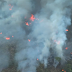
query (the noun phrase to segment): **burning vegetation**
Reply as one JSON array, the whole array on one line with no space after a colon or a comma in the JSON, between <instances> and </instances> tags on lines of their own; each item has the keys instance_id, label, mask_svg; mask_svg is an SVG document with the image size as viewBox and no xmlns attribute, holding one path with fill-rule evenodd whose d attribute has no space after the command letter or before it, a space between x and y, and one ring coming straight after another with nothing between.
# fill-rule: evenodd
<instances>
[{"instance_id":1,"label":"burning vegetation","mask_svg":"<svg viewBox=\"0 0 72 72\"><path fill-rule=\"evenodd\" d=\"M63 1L63 0L27 0L17 0L19 1L13 0L0 0L1 7L0 8L0 72L18 72L16 71L23 72L72 72L72 47L72 39L69 46L68 42L69 44L68 40L71 35L67 33L71 32L72 29L71 18L72 1L70 0ZM71 26L71 30L67 27Z\"/></svg>"}]
</instances>

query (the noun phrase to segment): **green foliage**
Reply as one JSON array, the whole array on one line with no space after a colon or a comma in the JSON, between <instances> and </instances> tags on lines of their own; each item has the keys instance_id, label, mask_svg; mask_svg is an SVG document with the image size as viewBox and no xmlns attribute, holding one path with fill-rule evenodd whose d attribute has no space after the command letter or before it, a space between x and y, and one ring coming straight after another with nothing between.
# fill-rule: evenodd
<instances>
[{"instance_id":1,"label":"green foliage","mask_svg":"<svg viewBox=\"0 0 72 72\"><path fill-rule=\"evenodd\" d=\"M67 72L72 72L72 61L68 61L65 65L64 68L66 71Z\"/></svg>"},{"instance_id":2,"label":"green foliage","mask_svg":"<svg viewBox=\"0 0 72 72\"><path fill-rule=\"evenodd\" d=\"M58 61L61 61L61 58L60 57L56 57L54 58Z\"/></svg>"}]
</instances>

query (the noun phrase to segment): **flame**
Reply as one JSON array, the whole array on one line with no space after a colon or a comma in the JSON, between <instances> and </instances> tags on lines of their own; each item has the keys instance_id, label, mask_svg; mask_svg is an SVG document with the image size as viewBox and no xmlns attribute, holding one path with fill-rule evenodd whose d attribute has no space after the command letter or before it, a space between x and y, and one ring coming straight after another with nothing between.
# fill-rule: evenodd
<instances>
[{"instance_id":1,"label":"flame","mask_svg":"<svg viewBox=\"0 0 72 72\"><path fill-rule=\"evenodd\" d=\"M37 58L37 60L38 60L38 59Z\"/></svg>"},{"instance_id":2,"label":"flame","mask_svg":"<svg viewBox=\"0 0 72 72\"><path fill-rule=\"evenodd\" d=\"M30 39L27 40L30 42Z\"/></svg>"},{"instance_id":3,"label":"flame","mask_svg":"<svg viewBox=\"0 0 72 72\"><path fill-rule=\"evenodd\" d=\"M11 8L8 10L13 10Z\"/></svg>"},{"instance_id":4,"label":"flame","mask_svg":"<svg viewBox=\"0 0 72 72\"><path fill-rule=\"evenodd\" d=\"M60 44L60 41L58 41L54 40L55 43Z\"/></svg>"},{"instance_id":5,"label":"flame","mask_svg":"<svg viewBox=\"0 0 72 72\"><path fill-rule=\"evenodd\" d=\"M68 31L68 29L65 30Z\"/></svg>"},{"instance_id":6,"label":"flame","mask_svg":"<svg viewBox=\"0 0 72 72\"><path fill-rule=\"evenodd\" d=\"M56 44L60 44L60 41L58 41L54 40L54 41Z\"/></svg>"},{"instance_id":7,"label":"flame","mask_svg":"<svg viewBox=\"0 0 72 72\"><path fill-rule=\"evenodd\" d=\"M33 21L34 21L35 18L33 14L31 14L30 20Z\"/></svg>"},{"instance_id":8,"label":"flame","mask_svg":"<svg viewBox=\"0 0 72 72\"><path fill-rule=\"evenodd\" d=\"M10 40L10 37L6 37L6 40Z\"/></svg>"},{"instance_id":9,"label":"flame","mask_svg":"<svg viewBox=\"0 0 72 72\"><path fill-rule=\"evenodd\" d=\"M72 52L71 53L72 55Z\"/></svg>"},{"instance_id":10,"label":"flame","mask_svg":"<svg viewBox=\"0 0 72 72\"><path fill-rule=\"evenodd\" d=\"M27 26L29 26L28 22L25 22Z\"/></svg>"},{"instance_id":11,"label":"flame","mask_svg":"<svg viewBox=\"0 0 72 72\"><path fill-rule=\"evenodd\" d=\"M12 37L14 37L13 35Z\"/></svg>"},{"instance_id":12,"label":"flame","mask_svg":"<svg viewBox=\"0 0 72 72\"><path fill-rule=\"evenodd\" d=\"M65 70L64 72L66 72Z\"/></svg>"},{"instance_id":13,"label":"flame","mask_svg":"<svg viewBox=\"0 0 72 72\"><path fill-rule=\"evenodd\" d=\"M12 7L8 9L11 10L12 10L13 6L10 5L8 5Z\"/></svg>"},{"instance_id":14,"label":"flame","mask_svg":"<svg viewBox=\"0 0 72 72\"><path fill-rule=\"evenodd\" d=\"M1 35L2 33L3 32L0 33Z\"/></svg>"},{"instance_id":15,"label":"flame","mask_svg":"<svg viewBox=\"0 0 72 72\"><path fill-rule=\"evenodd\" d=\"M64 48L67 50L68 48L69 47Z\"/></svg>"},{"instance_id":16,"label":"flame","mask_svg":"<svg viewBox=\"0 0 72 72\"><path fill-rule=\"evenodd\" d=\"M64 71L63 68L62 71Z\"/></svg>"}]
</instances>

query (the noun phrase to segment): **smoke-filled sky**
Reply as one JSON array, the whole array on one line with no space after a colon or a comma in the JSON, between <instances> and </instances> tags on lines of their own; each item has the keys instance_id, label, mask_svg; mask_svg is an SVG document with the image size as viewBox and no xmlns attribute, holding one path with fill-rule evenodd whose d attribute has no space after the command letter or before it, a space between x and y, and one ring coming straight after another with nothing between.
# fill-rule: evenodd
<instances>
[{"instance_id":1,"label":"smoke-filled sky","mask_svg":"<svg viewBox=\"0 0 72 72\"><path fill-rule=\"evenodd\" d=\"M15 61L18 65L18 70L21 70L21 72L36 72L36 68L38 65L38 61L41 61L39 62L44 63L45 67L47 66L48 62L48 57L49 57L51 53L50 52L50 48L52 48L55 56L61 57L62 61L65 61L65 58L63 54L63 49L62 51L63 45L64 45L66 40L67 40L66 35L67 26L71 25L71 16L72 0L0 0L0 71L5 68L8 67L9 63L10 54L8 50L8 45L10 45L12 44L16 46L16 52L14 58Z\"/></svg>"}]
</instances>

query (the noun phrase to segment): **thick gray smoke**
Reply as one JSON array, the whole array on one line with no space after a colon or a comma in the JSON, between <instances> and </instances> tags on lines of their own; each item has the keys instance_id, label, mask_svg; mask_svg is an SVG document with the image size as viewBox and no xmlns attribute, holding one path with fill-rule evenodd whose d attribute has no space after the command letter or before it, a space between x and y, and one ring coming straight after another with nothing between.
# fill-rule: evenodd
<instances>
[{"instance_id":1,"label":"thick gray smoke","mask_svg":"<svg viewBox=\"0 0 72 72\"><path fill-rule=\"evenodd\" d=\"M71 10L72 0L0 0L0 71L5 68L8 67L9 64L10 54L8 50L8 45L12 44L16 44L16 47L15 60L18 64L18 70L21 70L23 72L36 72L36 68L38 65L38 61L44 63L45 67L47 66L48 62L48 58L50 55L50 48L52 48L55 54L55 56L61 57L62 61L65 61L65 57L64 57L62 48L65 43L66 37L66 31L67 26L71 24L71 17L70 19L71 14ZM33 14L35 18L34 21L31 21L30 16L31 18L31 14ZM28 22L29 24L29 26L25 24ZM28 41L29 40L31 41Z\"/></svg>"}]
</instances>

